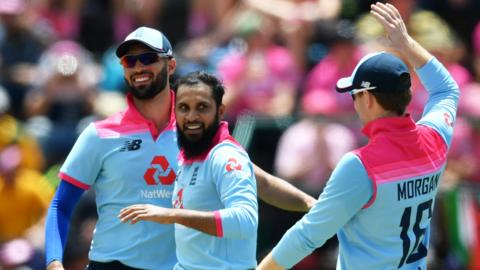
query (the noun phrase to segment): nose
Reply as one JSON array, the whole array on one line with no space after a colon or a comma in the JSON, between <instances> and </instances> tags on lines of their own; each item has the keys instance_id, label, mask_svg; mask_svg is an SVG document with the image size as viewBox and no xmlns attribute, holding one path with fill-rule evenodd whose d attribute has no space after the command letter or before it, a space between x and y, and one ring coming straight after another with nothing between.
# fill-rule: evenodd
<instances>
[{"instance_id":1,"label":"nose","mask_svg":"<svg viewBox=\"0 0 480 270\"><path fill-rule=\"evenodd\" d=\"M193 122L197 120L198 120L199 116L199 115L196 110L191 110L186 114L186 118L187 122Z\"/></svg>"},{"instance_id":2,"label":"nose","mask_svg":"<svg viewBox=\"0 0 480 270\"><path fill-rule=\"evenodd\" d=\"M142 62L137 59L134 66L133 67L134 70L137 71L144 70L142 69L146 66L145 65L141 63Z\"/></svg>"}]
</instances>

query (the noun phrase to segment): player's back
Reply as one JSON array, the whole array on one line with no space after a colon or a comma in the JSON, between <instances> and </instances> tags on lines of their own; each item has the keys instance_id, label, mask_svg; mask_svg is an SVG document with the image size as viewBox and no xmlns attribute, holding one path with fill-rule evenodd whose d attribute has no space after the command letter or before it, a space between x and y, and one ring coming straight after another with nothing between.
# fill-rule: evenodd
<instances>
[{"instance_id":1,"label":"player's back","mask_svg":"<svg viewBox=\"0 0 480 270\"><path fill-rule=\"evenodd\" d=\"M354 153L360 158L375 188L374 195L367 205L345 225L338 234L340 246L339 266L343 269L357 269L360 264L363 269L426 269L426 259L429 240L430 226L435 198L446 161L447 145L440 135L430 127L415 124L409 116L375 121L369 128L372 136L369 144Z\"/></svg>"}]
</instances>

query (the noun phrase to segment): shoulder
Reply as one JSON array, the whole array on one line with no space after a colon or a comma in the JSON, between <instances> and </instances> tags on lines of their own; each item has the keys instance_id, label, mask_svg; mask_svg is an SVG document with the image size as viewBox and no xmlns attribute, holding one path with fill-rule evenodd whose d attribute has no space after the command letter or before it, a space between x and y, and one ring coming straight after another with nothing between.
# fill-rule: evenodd
<instances>
[{"instance_id":1,"label":"shoulder","mask_svg":"<svg viewBox=\"0 0 480 270\"><path fill-rule=\"evenodd\" d=\"M99 135L105 135L109 133L109 131L112 132L120 128L122 123L124 112L118 112L113 115L102 120L97 121L93 123L95 128Z\"/></svg>"},{"instance_id":2,"label":"shoulder","mask_svg":"<svg viewBox=\"0 0 480 270\"><path fill-rule=\"evenodd\" d=\"M247 153L237 142L228 140L224 140L226 141L221 142L211 149L209 154L209 158L213 160L222 160L226 159L227 156L241 156L245 158L249 158Z\"/></svg>"},{"instance_id":3,"label":"shoulder","mask_svg":"<svg viewBox=\"0 0 480 270\"><path fill-rule=\"evenodd\" d=\"M103 120L98 121L94 123L94 127L97 133L99 138L114 138L118 137L122 135L141 132L144 132L149 129L144 124L143 122L125 111L121 111Z\"/></svg>"},{"instance_id":4,"label":"shoulder","mask_svg":"<svg viewBox=\"0 0 480 270\"><path fill-rule=\"evenodd\" d=\"M230 141L224 141L217 145L210 151L208 159L213 169L225 170L228 172L235 170L244 170L251 167L251 162L249 157L245 150L240 146Z\"/></svg>"},{"instance_id":5,"label":"shoulder","mask_svg":"<svg viewBox=\"0 0 480 270\"><path fill-rule=\"evenodd\" d=\"M354 167L363 167L363 163L362 163L360 155L358 154L361 149L357 149L357 150L350 152L349 152L344 155L343 155L338 164L338 166L347 167L351 168Z\"/></svg>"}]
</instances>

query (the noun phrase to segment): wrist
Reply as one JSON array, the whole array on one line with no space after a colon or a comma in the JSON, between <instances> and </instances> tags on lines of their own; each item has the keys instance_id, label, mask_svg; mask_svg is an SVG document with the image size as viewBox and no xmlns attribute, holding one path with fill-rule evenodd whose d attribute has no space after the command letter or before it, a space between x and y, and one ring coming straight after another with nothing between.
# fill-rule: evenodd
<instances>
[{"instance_id":1,"label":"wrist","mask_svg":"<svg viewBox=\"0 0 480 270\"><path fill-rule=\"evenodd\" d=\"M416 42L411 36L407 35L407 37L406 37L396 44L396 49L400 52L405 52L411 50L412 50L415 48L415 44Z\"/></svg>"},{"instance_id":2,"label":"wrist","mask_svg":"<svg viewBox=\"0 0 480 270\"><path fill-rule=\"evenodd\" d=\"M169 209L167 217L167 223L170 224L178 223L178 221L180 209L172 208L170 209Z\"/></svg>"}]
</instances>

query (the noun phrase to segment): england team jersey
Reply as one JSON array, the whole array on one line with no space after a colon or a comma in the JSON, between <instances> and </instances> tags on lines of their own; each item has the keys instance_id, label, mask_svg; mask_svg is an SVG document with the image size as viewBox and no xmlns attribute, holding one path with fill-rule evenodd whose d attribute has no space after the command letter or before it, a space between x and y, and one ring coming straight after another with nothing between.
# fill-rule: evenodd
<instances>
[{"instance_id":1,"label":"england team jersey","mask_svg":"<svg viewBox=\"0 0 480 270\"><path fill-rule=\"evenodd\" d=\"M96 225L89 255L90 260L102 262L117 260L128 266L144 269L172 269L176 261L173 225L161 225L151 222L140 222L134 226L121 222L118 216L121 209L133 204L152 204L164 207L171 207L171 200L177 168L178 147L176 143L175 122L173 111L173 92L172 94L172 106L169 124L164 130L158 131L153 122L147 120L135 109L132 98L128 96L128 106L126 110L101 121L90 124L81 134L62 167L59 176L64 180L84 189L92 188L96 195L96 203L99 218Z\"/></svg>"},{"instance_id":2,"label":"england team jersey","mask_svg":"<svg viewBox=\"0 0 480 270\"><path fill-rule=\"evenodd\" d=\"M459 94L458 87L441 63L434 58L416 71L430 95L422 119L416 123L409 116L380 118L370 122L362 130L369 138L368 145L345 155L335 169L318 201L311 211L298 222L287 232L273 251L274 260L286 268L290 268L315 248L337 233L339 241L339 256L336 269L402 269L425 270L430 231L430 223L434 206L435 198L446 163L448 149L451 142Z\"/></svg>"},{"instance_id":3,"label":"england team jersey","mask_svg":"<svg viewBox=\"0 0 480 270\"><path fill-rule=\"evenodd\" d=\"M175 187L173 202L173 207L204 211L215 211L215 215L217 227L217 235L213 236L179 224L175 224L175 237L177 248L178 263L174 269L196 270L201 269L209 270L222 269L252 269L256 267L256 248L258 213L256 183L252 165L247 154L234 140L228 133L227 125L224 121L214 139L215 145L204 158L199 158L193 161L180 159L182 163Z\"/></svg>"}]
</instances>

